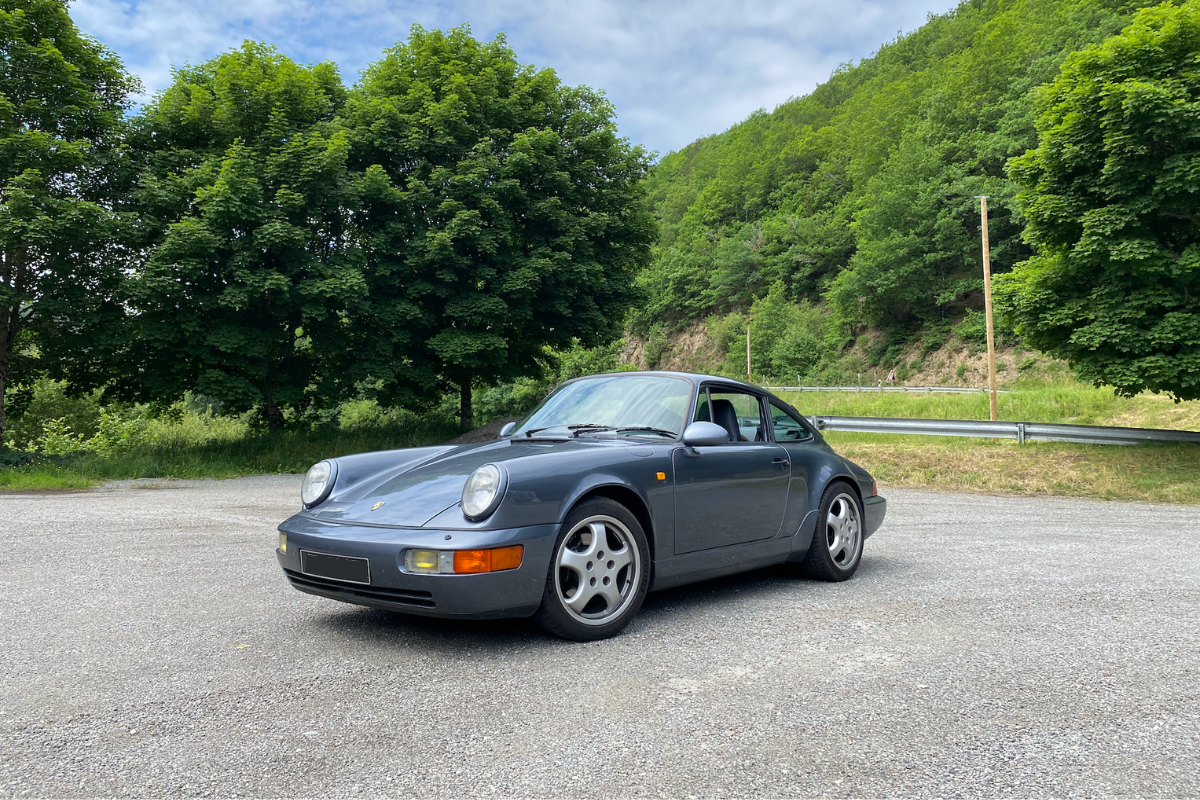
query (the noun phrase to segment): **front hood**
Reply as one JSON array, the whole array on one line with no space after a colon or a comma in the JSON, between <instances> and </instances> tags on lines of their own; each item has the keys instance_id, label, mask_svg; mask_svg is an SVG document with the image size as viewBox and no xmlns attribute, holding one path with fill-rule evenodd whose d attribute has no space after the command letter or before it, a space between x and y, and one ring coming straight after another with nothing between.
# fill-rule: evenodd
<instances>
[{"instance_id":1,"label":"front hood","mask_svg":"<svg viewBox=\"0 0 1200 800\"><path fill-rule=\"evenodd\" d=\"M500 440L484 444L464 445L445 451L398 473L393 469L381 469L377 478L362 480L347 490L339 492L337 486L329 500L303 514L319 519L346 523L404 527L420 527L444 511L460 502L462 490L469 475L480 466L579 448L624 447L624 443L570 440L566 441L521 441Z\"/></svg>"}]
</instances>

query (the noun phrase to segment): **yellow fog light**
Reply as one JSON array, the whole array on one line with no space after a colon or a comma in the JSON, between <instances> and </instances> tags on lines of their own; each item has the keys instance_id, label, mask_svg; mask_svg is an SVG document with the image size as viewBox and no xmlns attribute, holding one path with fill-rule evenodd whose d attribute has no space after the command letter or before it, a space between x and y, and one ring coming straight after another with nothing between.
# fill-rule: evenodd
<instances>
[{"instance_id":1,"label":"yellow fog light","mask_svg":"<svg viewBox=\"0 0 1200 800\"><path fill-rule=\"evenodd\" d=\"M409 549L405 555L405 567L410 571L415 572L438 573L441 554L438 550L418 549Z\"/></svg>"},{"instance_id":2,"label":"yellow fog light","mask_svg":"<svg viewBox=\"0 0 1200 800\"><path fill-rule=\"evenodd\" d=\"M280 532L279 537L279 549L282 553L286 553L287 549L287 539L286 534Z\"/></svg>"}]
</instances>

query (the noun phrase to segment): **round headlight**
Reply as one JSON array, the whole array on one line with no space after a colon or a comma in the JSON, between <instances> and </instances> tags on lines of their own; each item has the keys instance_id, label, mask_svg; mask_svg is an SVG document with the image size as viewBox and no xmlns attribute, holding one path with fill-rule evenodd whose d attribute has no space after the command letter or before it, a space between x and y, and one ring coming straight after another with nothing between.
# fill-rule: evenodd
<instances>
[{"instance_id":1,"label":"round headlight","mask_svg":"<svg viewBox=\"0 0 1200 800\"><path fill-rule=\"evenodd\" d=\"M504 477L499 466L488 464L480 467L469 476L462 493L462 509L465 516L472 521L477 521L491 514L498 505L503 493L504 485Z\"/></svg>"},{"instance_id":2,"label":"round headlight","mask_svg":"<svg viewBox=\"0 0 1200 800\"><path fill-rule=\"evenodd\" d=\"M302 501L305 506L314 506L325 499L332 488L336 474L336 470L332 462L326 461L321 461L311 467L305 476L301 486Z\"/></svg>"}]
</instances>

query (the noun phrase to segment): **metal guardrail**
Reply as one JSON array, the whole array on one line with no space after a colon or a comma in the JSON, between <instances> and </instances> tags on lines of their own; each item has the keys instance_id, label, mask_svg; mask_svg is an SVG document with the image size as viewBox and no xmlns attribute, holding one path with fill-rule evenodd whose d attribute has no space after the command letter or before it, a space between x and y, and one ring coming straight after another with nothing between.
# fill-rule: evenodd
<instances>
[{"instance_id":1,"label":"metal guardrail","mask_svg":"<svg viewBox=\"0 0 1200 800\"><path fill-rule=\"evenodd\" d=\"M951 393L964 394L987 393L987 389L968 387L953 387L931 386L922 387L910 386L897 386L877 385L875 386L803 386L781 387L763 387L769 390L774 391L819 392L886 392L909 393ZM1010 392L998 389L997 394L1006 394Z\"/></svg>"},{"instance_id":2,"label":"metal guardrail","mask_svg":"<svg viewBox=\"0 0 1200 800\"><path fill-rule=\"evenodd\" d=\"M1021 443L1032 440L1054 441L1090 444L1131 445L1147 442L1176 442L1200 444L1200 432L1099 426L998 421L911 419L896 418L816 416L808 418L820 430L874 433L977 437L1014 439Z\"/></svg>"}]
</instances>

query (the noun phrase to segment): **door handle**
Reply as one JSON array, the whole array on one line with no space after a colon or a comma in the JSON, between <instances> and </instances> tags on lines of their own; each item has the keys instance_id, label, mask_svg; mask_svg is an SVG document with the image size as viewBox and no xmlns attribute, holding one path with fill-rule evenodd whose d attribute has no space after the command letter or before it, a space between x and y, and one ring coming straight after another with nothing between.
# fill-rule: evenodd
<instances>
[{"instance_id":1,"label":"door handle","mask_svg":"<svg viewBox=\"0 0 1200 800\"><path fill-rule=\"evenodd\" d=\"M790 462L788 459L780 458L775 458L772 463L773 465L780 466L790 466Z\"/></svg>"}]
</instances>

